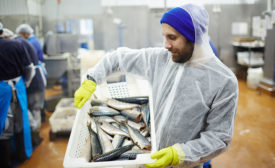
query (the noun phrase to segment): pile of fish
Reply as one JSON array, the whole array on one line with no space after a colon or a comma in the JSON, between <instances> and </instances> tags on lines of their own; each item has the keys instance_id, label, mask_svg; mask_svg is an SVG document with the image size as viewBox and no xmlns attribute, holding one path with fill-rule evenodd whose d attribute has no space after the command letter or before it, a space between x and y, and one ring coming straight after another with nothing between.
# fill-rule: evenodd
<instances>
[{"instance_id":1,"label":"pile of fish","mask_svg":"<svg viewBox=\"0 0 275 168\"><path fill-rule=\"evenodd\" d=\"M91 101L91 107L88 113L90 117L87 122L87 126L90 134L91 146L91 161L94 162L116 160L132 160L136 159L137 154L146 153L150 152L151 148L150 129L150 112L148 100L148 97L130 97L126 98L122 98L112 99L103 100L95 99Z\"/></svg>"}]
</instances>

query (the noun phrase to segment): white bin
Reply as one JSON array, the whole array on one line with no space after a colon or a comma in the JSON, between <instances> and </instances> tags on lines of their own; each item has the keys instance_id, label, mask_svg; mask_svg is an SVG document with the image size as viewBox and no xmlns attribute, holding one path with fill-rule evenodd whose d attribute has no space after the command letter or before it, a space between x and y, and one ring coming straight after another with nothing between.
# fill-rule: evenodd
<instances>
[{"instance_id":1,"label":"white bin","mask_svg":"<svg viewBox=\"0 0 275 168\"><path fill-rule=\"evenodd\" d=\"M65 156L63 164L64 168L89 167L128 167L126 168L133 167L144 167L143 165L148 163L152 163L154 161L150 157L151 153L156 151L156 142L154 122L153 109L151 89L148 82L144 80L140 80L136 79L131 81L127 76L129 83L126 84L127 90L128 88L129 93L128 93L130 97L135 96L149 96L150 117L151 127L151 139L152 149L150 153L144 154L138 154L135 160L114 161L96 162L89 162L90 153L89 134L86 123L87 119L89 118L88 113L90 106L90 100L78 111L73 127L70 137ZM126 83L120 84L121 83L108 84L104 83L104 84L97 86L97 90L96 90L95 94L99 99L103 99L109 97L111 97L109 88L117 87L121 88L122 84L125 89L125 84Z\"/></svg>"},{"instance_id":2,"label":"white bin","mask_svg":"<svg viewBox=\"0 0 275 168\"><path fill-rule=\"evenodd\" d=\"M56 109L53 113L49 120L49 122L51 126L51 131L54 133L66 131L71 131L72 129L75 118L76 117L77 109L73 107L58 107L60 108L56 108Z\"/></svg>"},{"instance_id":3,"label":"white bin","mask_svg":"<svg viewBox=\"0 0 275 168\"><path fill-rule=\"evenodd\" d=\"M62 98L57 104L55 108L55 109L67 107L74 107L74 98Z\"/></svg>"},{"instance_id":4,"label":"white bin","mask_svg":"<svg viewBox=\"0 0 275 168\"><path fill-rule=\"evenodd\" d=\"M263 69L261 68L248 68L247 73L247 86L252 89L257 89L259 84L259 83L263 77Z\"/></svg>"}]
</instances>

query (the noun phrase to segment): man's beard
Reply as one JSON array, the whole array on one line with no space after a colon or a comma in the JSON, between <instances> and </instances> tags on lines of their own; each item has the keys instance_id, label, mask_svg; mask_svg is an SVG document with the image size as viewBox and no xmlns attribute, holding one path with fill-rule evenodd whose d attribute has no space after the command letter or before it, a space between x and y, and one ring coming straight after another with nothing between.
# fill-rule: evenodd
<instances>
[{"instance_id":1,"label":"man's beard","mask_svg":"<svg viewBox=\"0 0 275 168\"><path fill-rule=\"evenodd\" d=\"M181 52L169 50L171 52L172 56L172 60L177 63L184 63L188 61L192 56L193 51L191 52L186 51L188 52ZM178 55L173 55L173 54L177 54Z\"/></svg>"}]
</instances>

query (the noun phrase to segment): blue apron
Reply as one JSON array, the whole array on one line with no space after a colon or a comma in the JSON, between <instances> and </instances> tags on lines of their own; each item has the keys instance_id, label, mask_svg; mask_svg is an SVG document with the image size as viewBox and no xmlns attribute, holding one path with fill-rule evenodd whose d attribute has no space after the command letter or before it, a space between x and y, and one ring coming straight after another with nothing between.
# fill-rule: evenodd
<instances>
[{"instance_id":1,"label":"blue apron","mask_svg":"<svg viewBox=\"0 0 275 168\"><path fill-rule=\"evenodd\" d=\"M15 84L17 100L18 100L22 113L23 126L24 146L26 155L29 159L32 153L32 148L31 133L28 116L27 101L26 88L22 76L19 81ZM8 108L9 108L12 96L12 90L10 85L6 82L0 81L0 96L1 94L0 101L0 111L1 117L0 115L1 121L0 119L1 127L1 133L2 131L2 121L5 125L5 121L7 117ZM2 116L3 113L3 118Z\"/></svg>"},{"instance_id":2,"label":"blue apron","mask_svg":"<svg viewBox=\"0 0 275 168\"><path fill-rule=\"evenodd\" d=\"M12 91L11 87L7 82L1 81L0 82L0 135L1 135L5 125L5 123L7 116L8 111L12 96Z\"/></svg>"},{"instance_id":3,"label":"blue apron","mask_svg":"<svg viewBox=\"0 0 275 168\"><path fill-rule=\"evenodd\" d=\"M27 100L26 88L22 76L19 81L15 84L17 98L19 102L21 108L22 114L23 126L24 144L26 156L29 158L31 156L32 152L32 148L31 133L30 125L29 125Z\"/></svg>"}]
</instances>

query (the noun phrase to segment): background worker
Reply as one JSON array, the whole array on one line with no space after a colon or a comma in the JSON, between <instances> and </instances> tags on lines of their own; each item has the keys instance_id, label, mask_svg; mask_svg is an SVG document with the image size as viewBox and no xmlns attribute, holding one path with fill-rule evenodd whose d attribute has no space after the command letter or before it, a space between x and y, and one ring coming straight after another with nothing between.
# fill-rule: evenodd
<instances>
[{"instance_id":1,"label":"background worker","mask_svg":"<svg viewBox=\"0 0 275 168\"><path fill-rule=\"evenodd\" d=\"M43 52L42 52L40 44L36 37L33 34L33 29L27 24L20 24L16 29L16 33L20 36L19 40L23 41L23 38L27 40L31 43L33 47L27 47L32 51L34 47L36 51L36 56L33 55L35 54L30 54L34 56L30 56L34 62L36 68L37 76L34 81L28 89L27 88L28 96L29 110L33 117L30 117L34 119L32 123L33 136L38 137L34 141L35 144L40 143L40 138L39 133L41 122L41 115L44 115L43 109L44 105L44 100L45 100L44 96L45 94L46 80L46 76L42 62L44 61L43 56ZM27 41L24 41L25 45L29 46L30 45L25 42Z\"/></svg>"},{"instance_id":2,"label":"background worker","mask_svg":"<svg viewBox=\"0 0 275 168\"><path fill-rule=\"evenodd\" d=\"M0 89L0 165L4 167L12 167L12 137L14 137L13 146L14 156L17 161L23 161L31 156L32 150L31 136L28 116L27 107L27 101L25 83L30 83L31 79L34 69L27 52L23 46L20 42L2 37L3 31L3 27L0 22Z\"/></svg>"},{"instance_id":3,"label":"background worker","mask_svg":"<svg viewBox=\"0 0 275 168\"><path fill-rule=\"evenodd\" d=\"M42 139L39 134L40 133L41 121L41 111L43 107L44 103L44 99L45 85L43 81L43 71L38 65L38 56L36 51L32 44L23 37L22 38L22 34L18 35L15 39L21 42L28 52L31 60L35 67L35 74L29 86L27 86L28 109L28 111L30 123L32 134L32 140L33 146L35 146L39 145ZM19 31L21 31L20 28Z\"/></svg>"},{"instance_id":4,"label":"background worker","mask_svg":"<svg viewBox=\"0 0 275 168\"><path fill-rule=\"evenodd\" d=\"M207 11L203 8L192 4L188 4L181 7L174 8L164 14L161 20L162 33L165 38L165 48L148 48L139 50L124 48L120 48L113 52L108 54L93 68L88 70L87 78L75 93L75 106L81 108L95 90L96 88L96 83L100 84L104 79L114 71L119 70L143 76L151 83L153 98L157 146L159 150L150 157L157 160L153 163L146 165L148 167L165 167L170 166L193 167L201 167L203 163L211 159L227 149L232 139L235 114L236 110L238 94L238 88L237 79L230 69L225 66L215 55L209 43L208 28L209 20Z\"/></svg>"},{"instance_id":5,"label":"background worker","mask_svg":"<svg viewBox=\"0 0 275 168\"><path fill-rule=\"evenodd\" d=\"M2 37L9 39L12 39L14 37L14 33L10 30L6 28L3 28L3 32Z\"/></svg>"},{"instance_id":6,"label":"background worker","mask_svg":"<svg viewBox=\"0 0 275 168\"><path fill-rule=\"evenodd\" d=\"M40 42L39 41L35 36L33 33L33 30L30 25L26 24L22 24L18 26L16 30L16 33L20 35L26 39L33 45L36 50L38 57L39 61L42 63L44 62L43 53Z\"/></svg>"}]
</instances>

